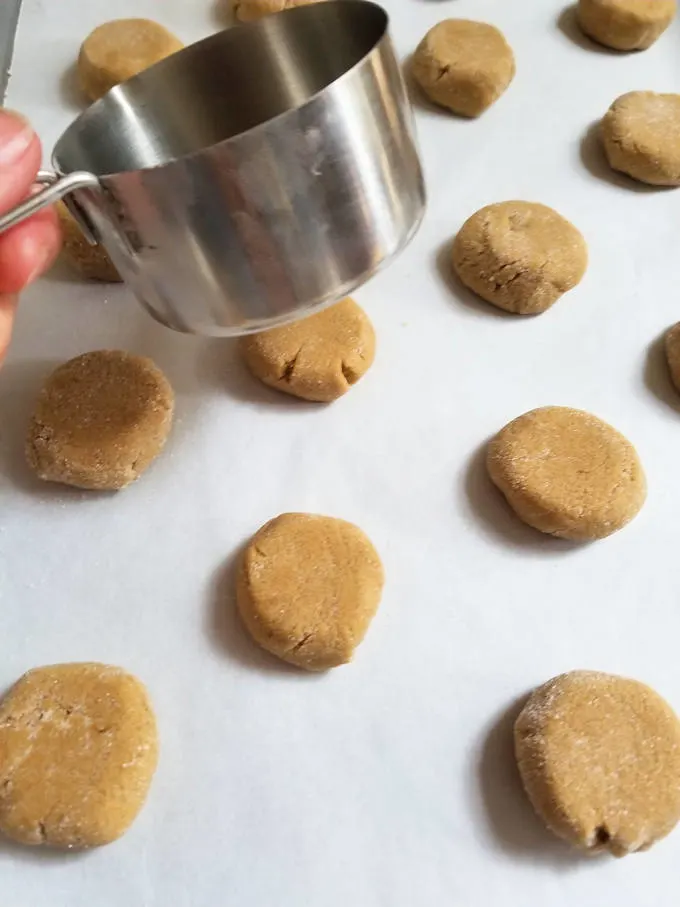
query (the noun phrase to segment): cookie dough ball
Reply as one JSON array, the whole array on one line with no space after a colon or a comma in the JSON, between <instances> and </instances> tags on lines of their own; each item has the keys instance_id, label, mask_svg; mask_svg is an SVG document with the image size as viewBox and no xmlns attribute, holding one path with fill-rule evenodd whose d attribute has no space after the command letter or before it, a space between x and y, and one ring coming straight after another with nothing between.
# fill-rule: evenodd
<instances>
[{"instance_id":1,"label":"cookie dough ball","mask_svg":"<svg viewBox=\"0 0 680 907\"><path fill-rule=\"evenodd\" d=\"M375 353L375 335L373 327L365 312L349 297L320 312L292 324L244 337L240 342L242 355L250 371L265 384L289 394L311 401L330 402L341 396L364 375L373 362Z\"/></svg>"},{"instance_id":2,"label":"cookie dough ball","mask_svg":"<svg viewBox=\"0 0 680 907\"><path fill-rule=\"evenodd\" d=\"M632 444L610 425L589 413L564 407L550 406L528 412L506 425L488 445L487 466L491 479L504 495L512 508L523 521L542 532L567 539L582 541L604 538L622 528L638 513L646 498L646 481L640 461Z\"/></svg>"},{"instance_id":3,"label":"cookie dough ball","mask_svg":"<svg viewBox=\"0 0 680 907\"><path fill-rule=\"evenodd\" d=\"M262 647L285 661L311 671L320 671L349 662L355 649L362 640L378 607L384 580L381 562L371 542L359 528L345 521L329 517L289 512L265 524L251 540L244 555L238 579L237 598L239 610L246 626L253 637Z\"/></svg>"},{"instance_id":4,"label":"cookie dough ball","mask_svg":"<svg viewBox=\"0 0 680 907\"><path fill-rule=\"evenodd\" d=\"M594 852L607 851L618 857L645 849L668 834L680 819L680 722L668 704L651 688L634 680L594 671L573 671L550 680L533 693L515 723L515 752L524 787L537 813L553 832L576 847Z\"/></svg>"},{"instance_id":5,"label":"cookie dough ball","mask_svg":"<svg viewBox=\"0 0 680 907\"><path fill-rule=\"evenodd\" d=\"M675 389L680 393L680 323L678 323L667 332L664 343L666 356L668 364L670 376Z\"/></svg>"},{"instance_id":6,"label":"cookie dough ball","mask_svg":"<svg viewBox=\"0 0 680 907\"><path fill-rule=\"evenodd\" d=\"M23 844L83 848L104 845L120 837L132 823L144 803L156 767L158 745L155 719L145 688L136 678L116 667L93 663L80 663L36 668L22 677L0 703L0 832Z\"/></svg>"},{"instance_id":7,"label":"cookie dough ball","mask_svg":"<svg viewBox=\"0 0 680 907\"><path fill-rule=\"evenodd\" d=\"M510 201L490 205L479 210L465 222L455 239L452 250L453 267L461 281L476 294L497 307L516 314L535 315L547 310L563 294L577 285L585 273L588 258L587 247L583 236L569 221L545 205L521 201Z\"/></svg>"},{"instance_id":8,"label":"cookie dough ball","mask_svg":"<svg viewBox=\"0 0 680 907\"><path fill-rule=\"evenodd\" d=\"M642 50L649 48L669 26L675 16L676 8L676 0L579 0L577 7L577 19L584 33L601 44L614 49L623 51Z\"/></svg>"},{"instance_id":9,"label":"cookie dough ball","mask_svg":"<svg viewBox=\"0 0 680 907\"><path fill-rule=\"evenodd\" d=\"M60 201L57 208L63 239L62 253L64 257L73 268L88 279L106 282L121 282L121 278L103 246L98 244L94 246L89 243L65 205Z\"/></svg>"},{"instance_id":10,"label":"cookie dough ball","mask_svg":"<svg viewBox=\"0 0 680 907\"><path fill-rule=\"evenodd\" d=\"M312 3L321 2L321 0L234 0L233 8L236 19L243 22L255 21L269 15L300 6L311 5Z\"/></svg>"},{"instance_id":11,"label":"cookie dough ball","mask_svg":"<svg viewBox=\"0 0 680 907\"><path fill-rule=\"evenodd\" d=\"M183 48L183 43L160 24L150 20L139 18L113 20L103 24L93 30L82 44L78 60L78 72L82 89L92 101L97 100L115 86L131 78L147 68Z\"/></svg>"},{"instance_id":12,"label":"cookie dough ball","mask_svg":"<svg viewBox=\"0 0 680 907\"><path fill-rule=\"evenodd\" d=\"M150 359L119 351L102 350L80 355L57 368L43 386L30 424L26 448L28 462L41 479L97 490L115 490L124 487L139 477L162 450L170 430L175 397L165 376Z\"/></svg>"},{"instance_id":13,"label":"cookie dough ball","mask_svg":"<svg viewBox=\"0 0 680 907\"><path fill-rule=\"evenodd\" d=\"M680 94L662 94L646 91L634 91L621 96L611 106L601 122L601 134L606 156L612 169L624 173L641 182L657 186L680 186Z\"/></svg>"},{"instance_id":14,"label":"cookie dough ball","mask_svg":"<svg viewBox=\"0 0 680 907\"><path fill-rule=\"evenodd\" d=\"M500 31L495 27L486 23L460 19L447 19L434 26L421 41L412 57L412 75L428 98L435 103L463 116L477 117L499 98L509 85L515 74L515 62L513 52Z\"/></svg>"}]
</instances>

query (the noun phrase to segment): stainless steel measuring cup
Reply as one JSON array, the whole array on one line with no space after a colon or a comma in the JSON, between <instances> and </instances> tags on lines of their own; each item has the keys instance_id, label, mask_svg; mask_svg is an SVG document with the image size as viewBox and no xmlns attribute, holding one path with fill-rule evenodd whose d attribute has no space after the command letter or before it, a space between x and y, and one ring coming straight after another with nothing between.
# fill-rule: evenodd
<instances>
[{"instance_id":1,"label":"stainless steel measuring cup","mask_svg":"<svg viewBox=\"0 0 680 907\"><path fill-rule=\"evenodd\" d=\"M40 174L47 187L0 219L1 232L63 196L91 242L102 242L125 281L154 318L174 329L198 334L237 335L283 323L341 298L366 280L410 241L423 216L425 197L409 102L388 33L388 16L381 7L363 0L327 0L224 31L190 46L109 92L76 120L57 142L53 155L54 174Z\"/></svg>"}]
</instances>

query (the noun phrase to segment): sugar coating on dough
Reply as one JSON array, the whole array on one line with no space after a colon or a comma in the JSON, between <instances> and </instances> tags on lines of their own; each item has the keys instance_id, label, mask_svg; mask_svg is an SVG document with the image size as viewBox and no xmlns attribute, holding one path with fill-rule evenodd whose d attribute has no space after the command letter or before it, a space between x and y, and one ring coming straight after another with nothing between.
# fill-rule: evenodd
<instances>
[{"instance_id":1,"label":"sugar coating on dough","mask_svg":"<svg viewBox=\"0 0 680 907\"><path fill-rule=\"evenodd\" d=\"M515 63L513 51L500 31L494 26L486 23L462 19L448 19L440 22L429 30L418 46L413 56L411 66L413 77L430 100L462 116L477 117L499 98L509 85L515 74Z\"/></svg>"},{"instance_id":2,"label":"sugar coating on dough","mask_svg":"<svg viewBox=\"0 0 680 907\"><path fill-rule=\"evenodd\" d=\"M79 356L58 367L48 378L40 393L29 428L26 451L29 464L41 479L97 490L115 490L126 486L141 475L163 448L171 427L174 404L174 394L165 376L150 359L121 351L100 350Z\"/></svg>"},{"instance_id":3,"label":"sugar coating on dough","mask_svg":"<svg viewBox=\"0 0 680 907\"><path fill-rule=\"evenodd\" d=\"M680 94L668 93L661 94L648 91L632 91L617 98L606 113L601 124L601 134L606 156L612 168L644 183L660 186L680 186Z\"/></svg>"},{"instance_id":4,"label":"sugar coating on dough","mask_svg":"<svg viewBox=\"0 0 680 907\"><path fill-rule=\"evenodd\" d=\"M0 832L23 844L75 848L105 845L121 836L135 819L145 800L156 767L158 746L155 718L145 688L136 678L119 668L95 663L75 663L36 668L23 676L0 703Z\"/></svg>"},{"instance_id":5,"label":"sugar coating on dough","mask_svg":"<svg viewBox=\"0 0 680 907\"><path fill-rule=\"evenodd\" d=\"M549 406L528 412L509 423L490 442L487 454L487 467L492 480L504 495L512 508L523 521L540 531L563 538L582 541L604 538L625 526L640 510L646 497L646 479L634 446L613 427L590 413L565 407Z\"/></svg>"},{"instance_id":6,"label":"sugar coating on dough","mask_svg":"<svg viewBox=\"0 0 680 907\"><path fill-rule=\"evenodd\" d=\"M379 557L367 536L355 525L335 518L301 513L288 513L271 520L256 533L245 551L238 578L237 597L239 611L251 635L265 649L287 662L312 671L319 671L349 662L357 645L361 642L378 607L384 580L383 569Z\"/></svg>"},{"instance_id":7,"label":"sugar coating on dough","mask_svg":"<svg viewBox=\"0 0 680 907\"><path fill-rule=\"evenodd\" d=\"M240 349L249 370L264 383L283 392L311 401L330 402L341 396L367 372L373 362L375 353L375 332L367 315L353 299L348 298L315 314L291 324L241 338Z\"/></svg>"},{"instance_id":8,"label":"sugar coating on dough","mask_svg":"<svg viewBox=\"0 0 680 907\"><path fill-rule=\"evenodd\" d=\"M508 201L487 206L479 210L466 221L455 238L452 250L453 266L461 281L476 294L499 308L518 314L533 315L545 311L562 295L580 282L586 270L588 258L587 246L583 237L576 227L554 210L542 204L520 201Z\"/></svg>"},{"instance_id":9,"label":"sugar coating on dough","mask_svg":"<svg viewBox=\"0 0 680 907\"><path fill-rule=\"evenodd\" d=\"M676 13L676 0L579 0L577 7L577 19L584 33L601 44L614 49L623 51L642 50L649 48L669 26Z\"/></svg>"},{"instance_id":10,"label":"sugar coating on dough","mask_svg":"<svg viewBox=\"0 0 680 907\"><path fill-rule=\"evenodd\" d=\"M236 19L243 22L255 21L269 15L277 13L296 7L309 5L319 2L323 0L234 0L233 9Z\"/></svg>"},{"instance_id":11,"label":"sugar coating on dough","mask_svg":"<svg viewBox=\"0 0 680 907\"><path fill-rule=\"evenodd\" d=\"M671 328L666 334L664 342L665 352L669 369L670 377L675 388L680 394L680 322Z\"/></svg>"},{"instance_id":12,"label":"sugar coating on dough","mask_svg":"<svg viewBox=\"0 0 680 907\"><path fill-rule=\"evenodd\" d=\"M90 100L95 101L115 86L125 81L184 47L183 43L163 26L151 20L140 18L111 20L95 28L82 43L78 59L78 72L82 89Z\"/></svg>"},{"instance_id":13,"label":"sugar coating on dough","mask_svg":"<svg viewBox=\"0 0 680 907\"><path fill-rule=\"evenodd\" d=\"M62 232L63 241L62 252L64 258L78 272L88 279L105 282L121 282L122 279L102 245L91 245L84 236L77 223L63 203L59 202L56 207Z\"/></svg>"},{"instance_id":14,"label":"sugar coating on dough","mask_svg":"<svg viewBox=\"0 0 680 907\"><path fill-rule=\"evenodd\" d=\"M594 852L607 851L618 857L646 849L669 833L680 819L680 722L670 706L651 688L635 680L593 671L574 671L549 680L532 694L515 723L515 750L522 781L535 810L553 832L575 846Z\"/></svg>"}]
</instances>

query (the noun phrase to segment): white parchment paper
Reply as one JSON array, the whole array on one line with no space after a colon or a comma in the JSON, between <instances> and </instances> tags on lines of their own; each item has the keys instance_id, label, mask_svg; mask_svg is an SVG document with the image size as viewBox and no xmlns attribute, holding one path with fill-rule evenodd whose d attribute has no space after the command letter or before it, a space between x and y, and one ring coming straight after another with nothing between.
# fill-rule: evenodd
<instances>
[{"instance_id":1,"label":"white parchment paper","mask_svg":"<svg viewBox=\"0 0 680 907\"><path fill-rule=\"evenodd\" d=\"M579 859L542 829L521 794L512 760L510 730L518 697L564 669L589 668L625 673L652 684L680 710L680 579L677 568L680 497L680 407L668 384L658 345L660 334L679 317L680 194L635 186L609 173L588 130L616 96L631 89L680 90L680 29L673 27L653 49L638 55L614 55L581 40L558 0L388 0L398 52L405 58L432 23L451 15L497 23L516 50L518 73L508 93L478 121L469 122L419 106L416 114L430 197L425 225L400 259L356 295L375 322L379 347L375 368L343 399L328 407L305 404L259 387L238 364L232 343L179 336L152 322L123 288L98 288L59 272L24 294L12 350L0 376L0 683L7 686L32 665L72 660L100 660L124 665L148 683L157 710L162 744L161 763L145 810L121 842L85 855L56 855L0 844L0 898L6 907L424 907L510 905L661 907L677 901L680 831L649 852L620 861ZM232 561L239 547L265 520L287 509L339 515L363 526L384 558L387 580L382 606L353 665L313 678L282 667L251 644L234 615ZM137 484L118 495L96 496L35 482L22 461L23 432L39 382L55 364L86 350L118 346L153 356L178 392L178 419L168 450ZM488 437L515 415L545 403L583 407L612 422L636 443L649 477L649 499L640 516L623 533L589 546L572 547L539 535L515 520L485 479L480 452ZM447 245L466 217L486 203L513 198L542 201L571 218L587 237L592 259L584 282L548 313L531 321L504 316L450 284ZM89 29L112 17L142 14L159 20L189 42L220 28L220 9L209 0L25 0L8 103L33 118L48 150L79 108L71 67Z\"/></svg>"}]
</instances>

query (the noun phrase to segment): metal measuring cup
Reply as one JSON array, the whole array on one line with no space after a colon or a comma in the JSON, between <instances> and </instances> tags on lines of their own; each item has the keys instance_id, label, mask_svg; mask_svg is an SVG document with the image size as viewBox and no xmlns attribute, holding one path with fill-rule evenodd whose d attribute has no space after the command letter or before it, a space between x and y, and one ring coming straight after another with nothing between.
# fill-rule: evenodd
<instances>
[{"instance_id":1,"label":"metal measuring cup","mask_svg":"<svg viewBox=\"0 0 680 907\"><path fill-rule=\"evenodd\" d=\"M417 229L424 213L425 193L404 81L388 34L388 16L381 7L363 0L327 0L224 31L190 46L112 90L77 119L57 142L53 155L54 173L40 173L44 188L0 219L0 233L63 196L90 242L103 244L121 275L153 317L175 330L206 335L238 335L284 323L344 297L405 247Z\"/></svg>"}]
</instances>

